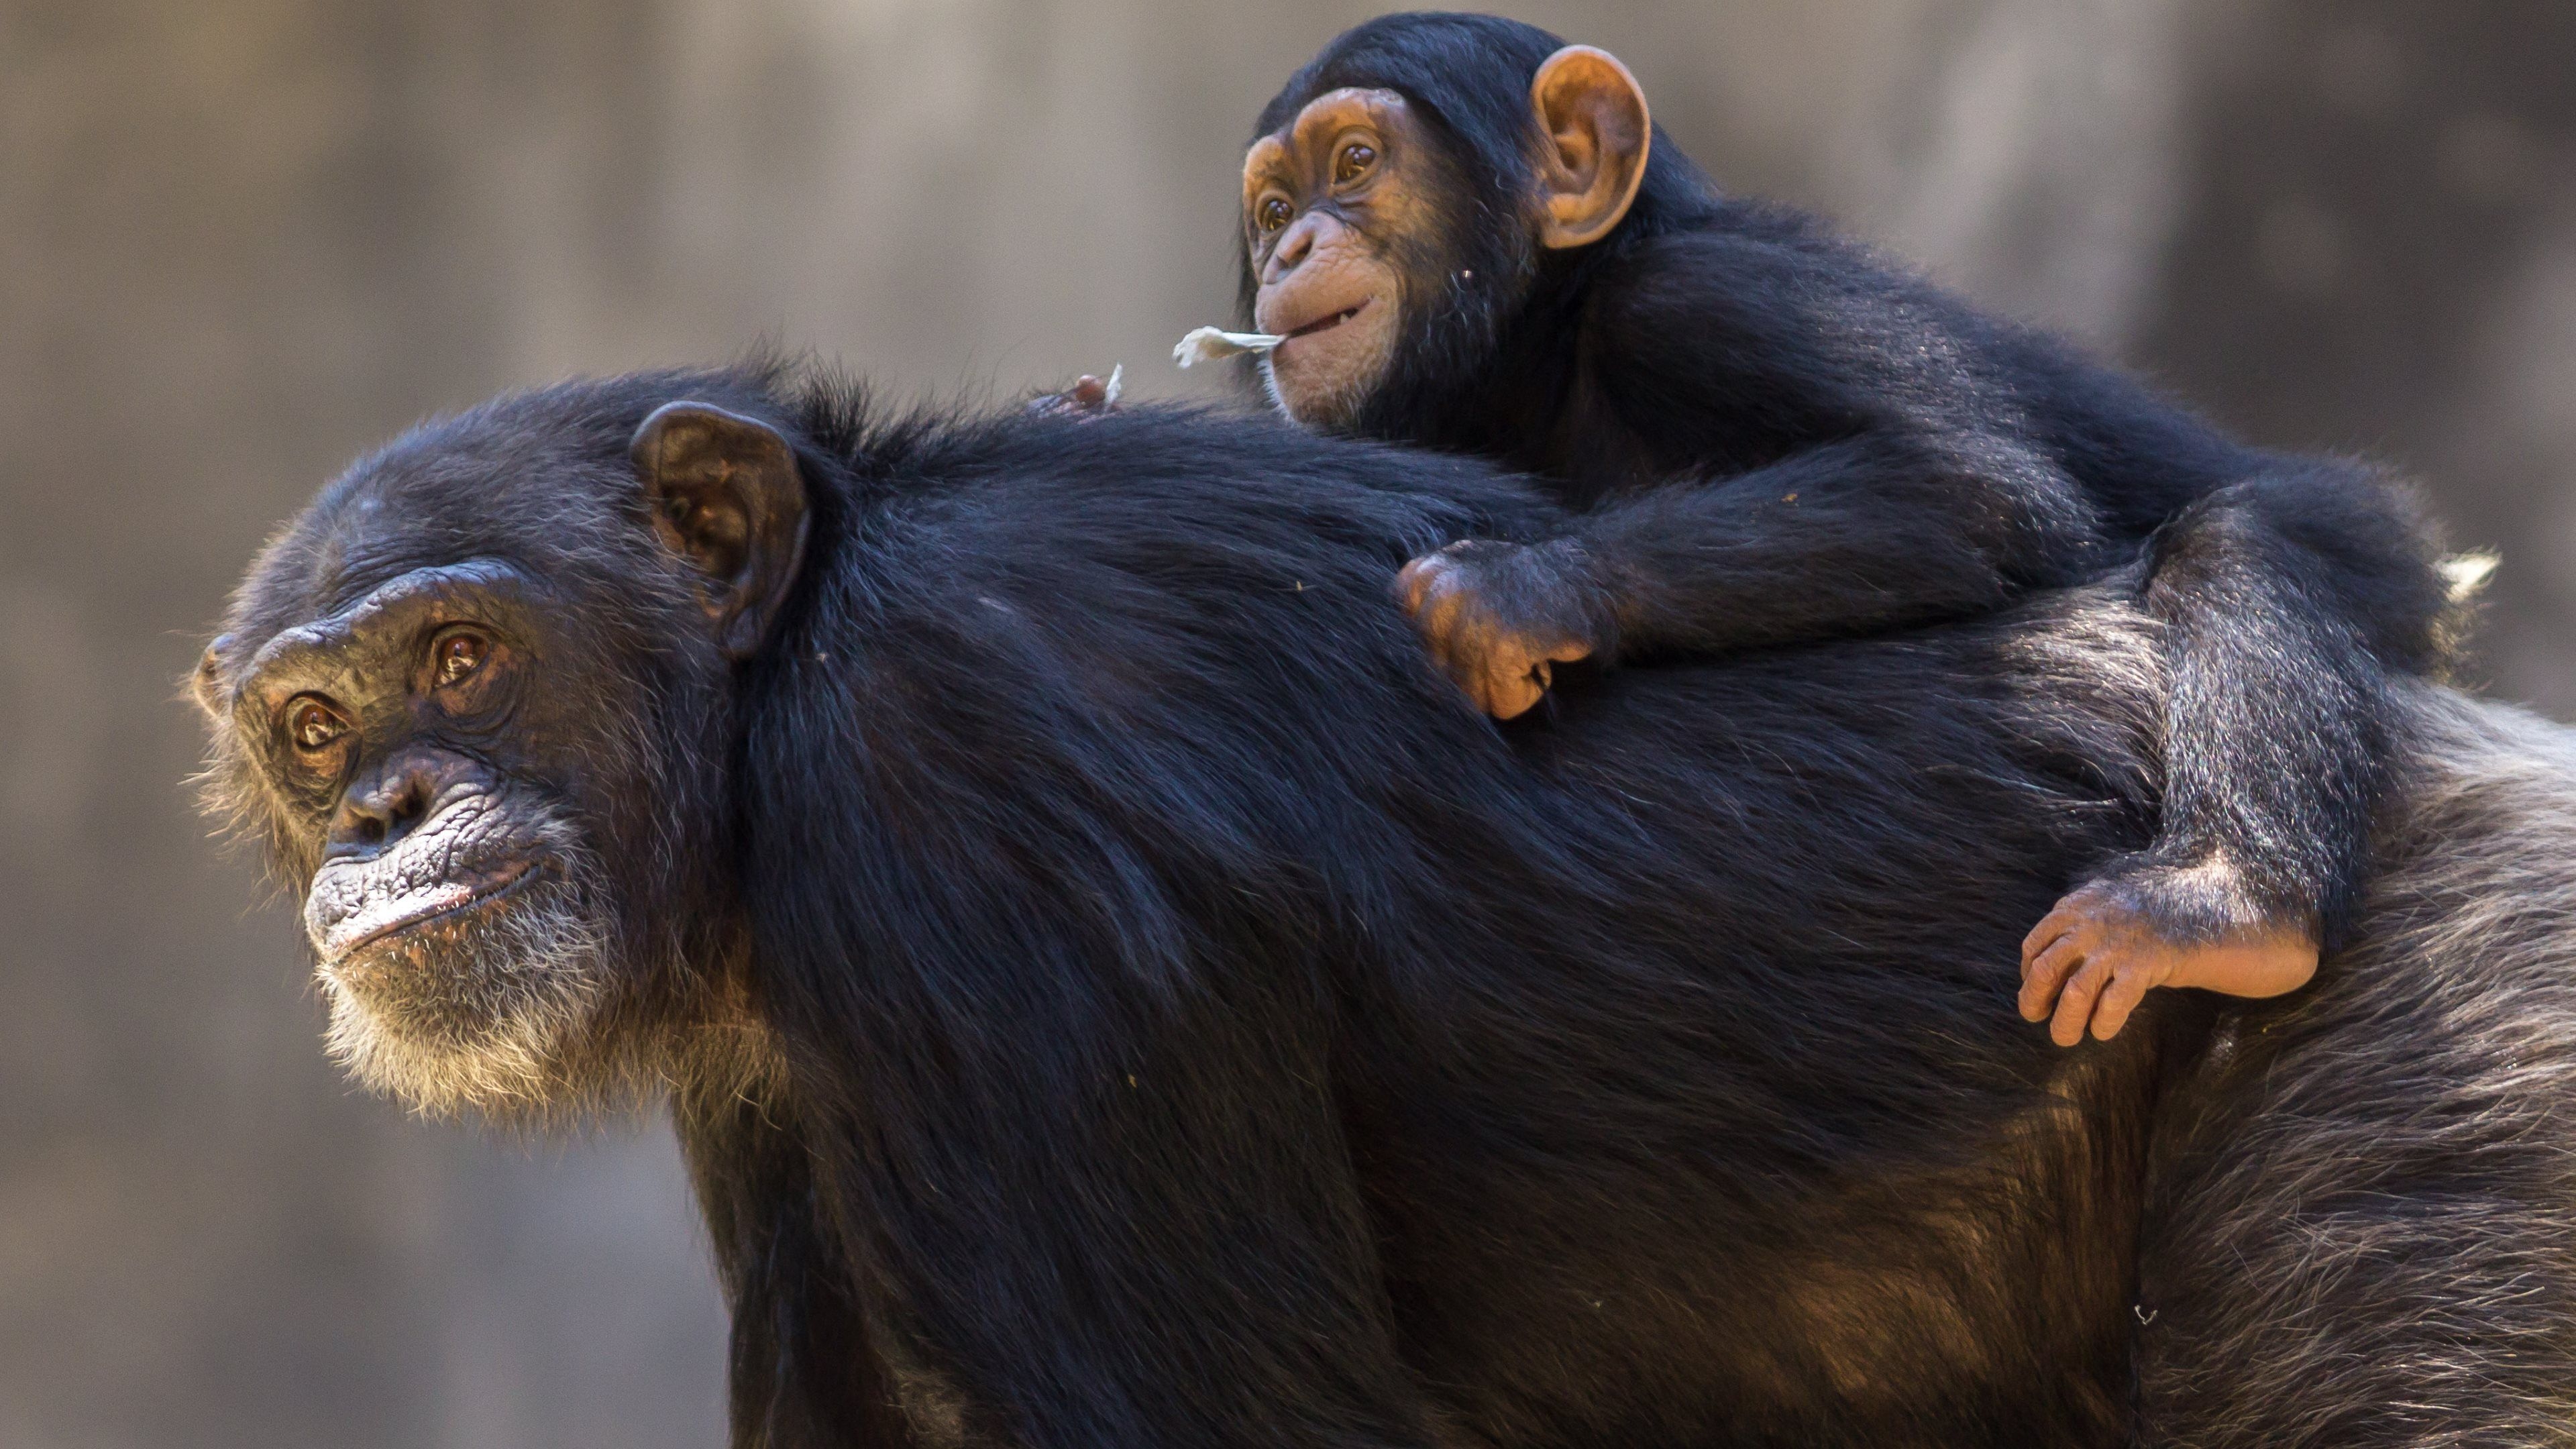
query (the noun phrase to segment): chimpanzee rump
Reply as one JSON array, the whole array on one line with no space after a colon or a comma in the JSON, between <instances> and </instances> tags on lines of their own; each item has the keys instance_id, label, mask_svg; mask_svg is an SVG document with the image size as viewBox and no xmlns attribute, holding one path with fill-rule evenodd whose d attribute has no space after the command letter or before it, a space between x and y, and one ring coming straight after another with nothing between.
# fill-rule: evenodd
<instances>
[{"instance_id":1,"label":"chimpanzee rump","mask_svg":"<svg viewBox=\"0 0 2576 1449\"><path fill-rule=\"evenodd\" d=\"M430 1107L545 1114L666 1082L731 1304L737 1446L2257 1443L2249 1425L2335 1425L2339 1442L2504 1442L2576 1414L2564 1093L2576 1056L2571 775L2458 706L2425 868L2394 860L2389 957L2299 1003L2239 1013L2167 992L2119 1039L2060 1054L2008 1015L2018 935L2072 875L2145 838L2163 680L2149 622L2102 590L2052 593L1993 621L1617 677L1508 738L1462 704L1385 595L1396 566L1443 537L1539 537L1560 519L1522 484L1472 465L1159 408L1101 419L877 417L851 393L759 368L564 384L423 426L336 481L260 558L199 672L219 795L302 892L342 1055L362 1078ZM2354 1385L2408 1395L2400 1430L2359 1428ZM2393 1175L2329 1156L2366 1120ZM2407 1116L2429 1089L2458 1116ZM2405 1367L2372 1377L2337 1346ZM2481 1042L2512 1011L2510 1052Z\"/></svg>"},{"instance_id":2,"label":"chimpanzee rump","mask_svg":"<svg viewBox=\"0 0 2576 1449\"><path fill-rule=\"evenodd\" d=\"M1642 88L1609 54L1497 16L1422 13L1379 17L1338 36L1263 108L1244 164L1240 316L1285 338L1259 368L1280 407L1309 426L1469 453L1530 472L1583 514L1541 545L1468 539L1416 562L1404 580L1430 646L1483 705L1507 717L1535 705L1556 662L1753 649L1969 617L2040 589L2124 575L2138 581L2173 654L2167 783L2153 843L2086 880L2031 932L2023 1007L2070 1045L2086 1028L2108 1037L2147 988L2169 982L2264 996L2302 985L2340 934L2366 866L2373 815L2402 771L2402 676L2439 669L2445 590L2410 504L2370 468L2251 449L2058 340L1988 315L1799 213L1721 192L1651 122Z\"/></svg>"}]
</instances>

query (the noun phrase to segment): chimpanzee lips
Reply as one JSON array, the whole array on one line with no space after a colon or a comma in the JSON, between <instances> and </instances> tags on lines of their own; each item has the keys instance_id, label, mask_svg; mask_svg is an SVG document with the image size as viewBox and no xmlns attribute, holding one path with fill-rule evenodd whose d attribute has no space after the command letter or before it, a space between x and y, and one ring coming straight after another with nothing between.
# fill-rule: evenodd
<instances>
[{"instance_id":1,"label":"chimpanzee lips","mask_svg":"<svg viewBox=\"0 0 2576 1449\"><path fill-rule=\"evenodd\" d=\"M1309 323L1288 330L1282 334L1284 339L1292 339L1315 334L1333 328L1351 319L1371 305L1374 299L1365 299L1358 303L1327 315Z\"/></svg>"},{"instance_id":2,"label":"chimpanzee lips","mask_svg":"<svg viewBox=\"0 0 2576 1449\"><path fill-rule=\"evenodd\" d=\"M519 860L472 878L443 880L427 887L366 901L356 909L329 922L318 934L317 946L326 961L341 961L367 946L488 904L527 885L540 874L531 861Z\"/></svg>"}]
</instances>

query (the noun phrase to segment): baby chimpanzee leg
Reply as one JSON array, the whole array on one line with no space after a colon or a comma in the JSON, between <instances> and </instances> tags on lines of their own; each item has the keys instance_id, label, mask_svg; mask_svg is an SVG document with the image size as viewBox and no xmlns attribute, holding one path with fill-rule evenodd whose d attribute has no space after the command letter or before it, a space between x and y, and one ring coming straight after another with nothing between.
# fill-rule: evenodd
<instances>
[{"instance_id":1,"label":"baby chimpanzee leg","mask_svg":"<svg viewBox=\"0 0 2576 1449\"><path fill-rule=\"evenodd\" d=\"M2164 812L2156 844L2079 888L2034 930L2025 946L2024 1015L2051 1019L2060 1043L2115 1033L2148 988L2221 984L2234 995L2273 995L2306 983L2321 949L2335 947L2369 861L2371 826L2407 752L2391 671L2428 672L2439 667L2437 628L2445 604L2421 559L2423 534L2392 493L2327 460L2283 460L2276 469L2216 491L2180 515L2153 539L2146 605L2167 626L2173 677L2167 712Z\"/></svg>"}]
</instances>

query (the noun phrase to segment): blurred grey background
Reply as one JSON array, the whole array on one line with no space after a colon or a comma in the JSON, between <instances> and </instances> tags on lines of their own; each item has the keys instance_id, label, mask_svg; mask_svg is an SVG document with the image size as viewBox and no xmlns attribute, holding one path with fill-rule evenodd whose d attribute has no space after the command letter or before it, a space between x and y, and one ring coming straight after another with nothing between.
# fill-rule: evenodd
<instances>
[{"instance_id":1,"label":"blurred grey background","mask_svg":"<svg viewBox=\"0 0 2576 1449\"><path fill-rule=\"evenodd\" d=\"M762 337L840 357L898 390L1029 389L1123 361L1139 394L1182 389L1164 358L1182 330L1224 316L1237 161L1249 116L1290 68L1369 7L1134 0L0 0L0 1446L658 1446L720 1443L720 1313L666 1132L648 1122L535 1144L418 1120L346 1088L323 1060L293 924L192 814L184 787L200 738L174 688L251 549L345 459L425 413L569 373L730 356ZM2462 542L2504 551L2483 668L2496 693L2576 712L2576 5L2378 0L1595 0L1505 8L1631 61L1672 136L1728 185L1819 205L1995 306L2080 333L2267 443L2373 452L2418 473Z\"/></svg>"}]
</instances>

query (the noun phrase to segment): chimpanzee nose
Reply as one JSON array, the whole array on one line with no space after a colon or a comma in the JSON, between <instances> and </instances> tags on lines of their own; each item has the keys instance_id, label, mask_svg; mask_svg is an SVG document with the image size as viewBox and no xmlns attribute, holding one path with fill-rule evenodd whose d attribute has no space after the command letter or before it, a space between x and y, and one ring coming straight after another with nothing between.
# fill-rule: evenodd
<instances>
[{"instance_id":1,"label":"chimpanzee nose","mask_svg":"<svg viewBox=\"0 0 2576 1449\"><path fill-rule=\"evenodd\" d=\"M1316 213L1310 212L1295 220L1275 245L1263 270L1263 283L1273 282L1302 263L1311 252L1323 223Z\"/></svg>"},{"instance_id":2,"label":"chimpanzee nose","mask_svg":"<svg viewBox=\"0 0 2576 1449\"><path fill-rule=\"evenodd\" d=\"M442 789L441 773L430 759L389 760L372 774L352 783L333 816L326 840L326 859L368 858L397 843L430 814Z\"/></svg>"}]
</instances>

